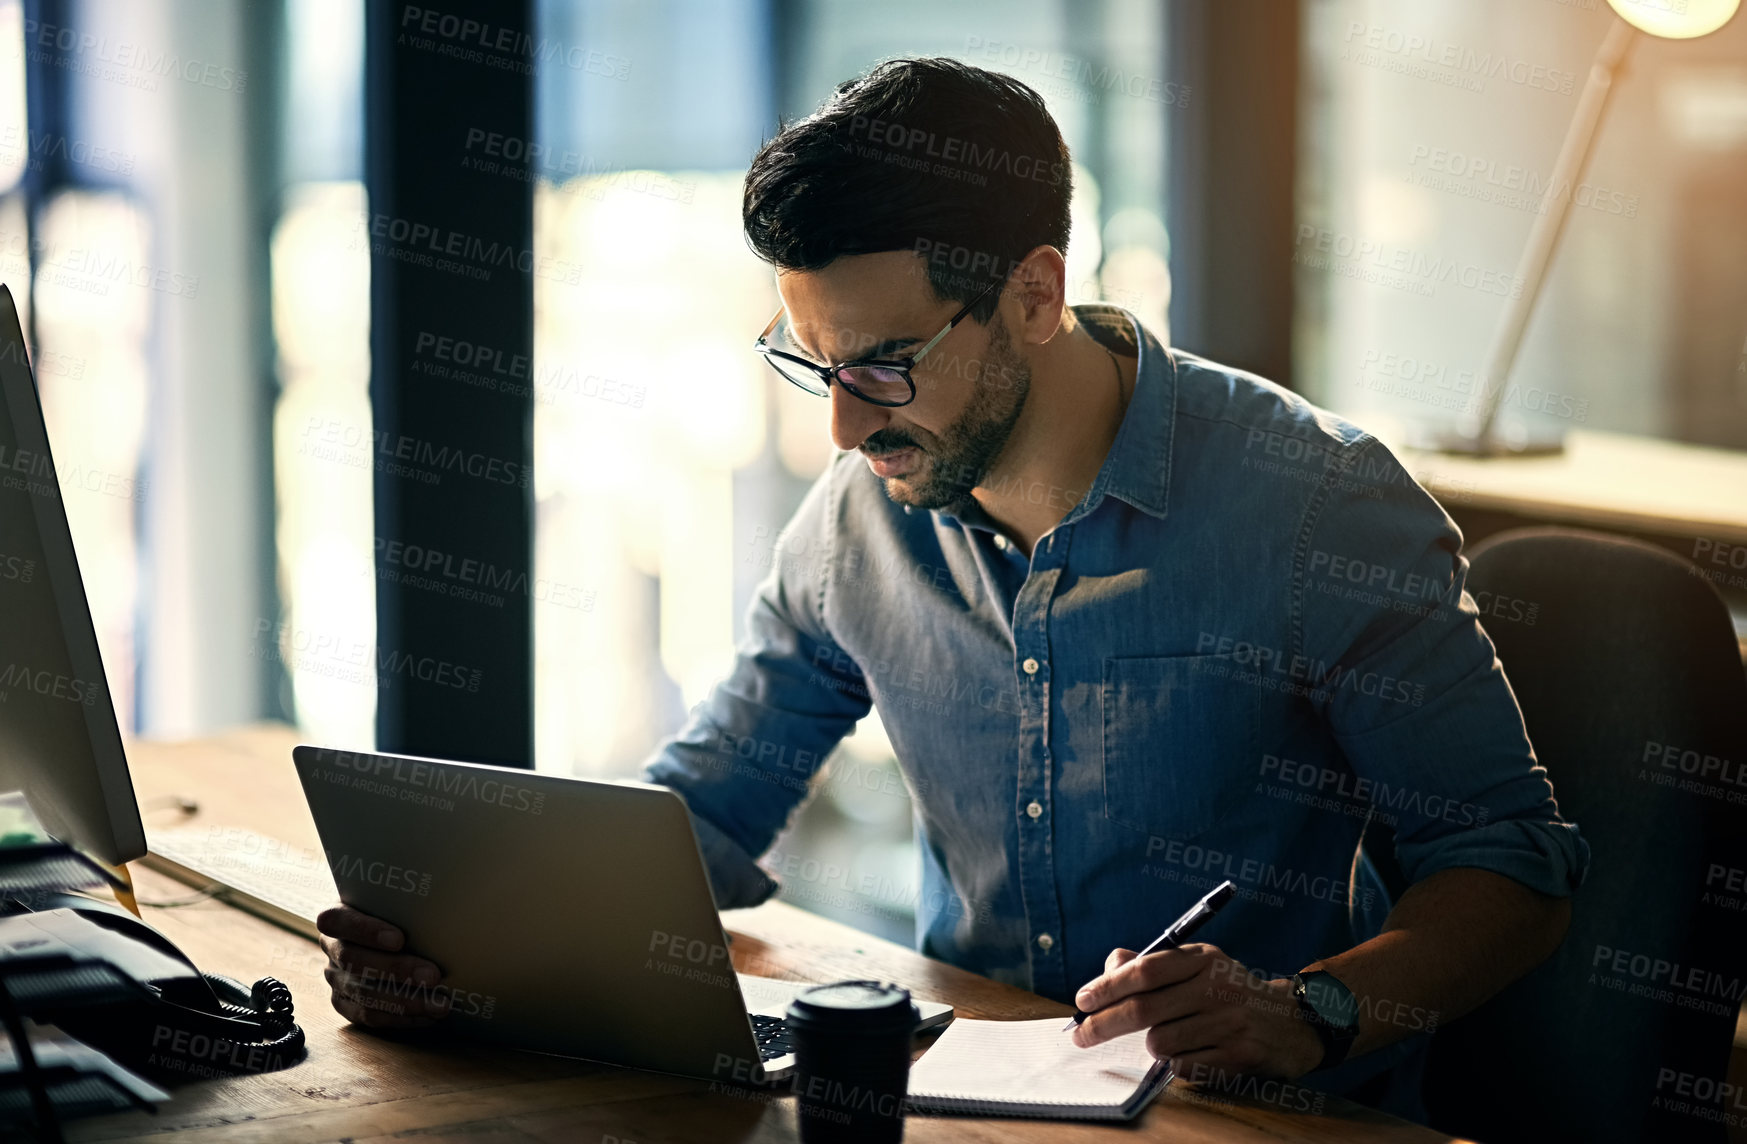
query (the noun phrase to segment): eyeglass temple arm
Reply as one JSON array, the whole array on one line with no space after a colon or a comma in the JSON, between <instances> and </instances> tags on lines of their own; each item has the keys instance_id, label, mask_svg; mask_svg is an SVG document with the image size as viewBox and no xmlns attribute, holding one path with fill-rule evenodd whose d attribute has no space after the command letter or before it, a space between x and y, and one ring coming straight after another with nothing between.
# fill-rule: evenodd
<instances>
[{"instance_id":1,"label":"eyeglass temple arm","mask_svg":"<svg viewBox=\"0 0 1747 1144\"><path fill-rule=\"evenodd\" d=\"M969 303L936 335L919 350L909 357L912 363L918 361L954 329L979 304L998 286L1006 279L1003 278L991 283L974 299Z\"/></svg>"},{"instance_id":2,"label":"eyeglass temple arm","mask_svg":"<svg viewBox=\"0 0 1747 1144\"><path fill-rule=\"evenodd\" d=\"M956 319L944 328L933 338L913 354L909 355L911 363L918 361L955 328L957 323Z\"/></svg>"}]
</instances>

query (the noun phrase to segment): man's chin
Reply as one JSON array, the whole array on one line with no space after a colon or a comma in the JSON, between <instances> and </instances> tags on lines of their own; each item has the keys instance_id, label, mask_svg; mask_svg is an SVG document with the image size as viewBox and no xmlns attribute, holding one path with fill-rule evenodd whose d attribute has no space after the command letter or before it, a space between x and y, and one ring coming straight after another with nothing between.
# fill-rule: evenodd
<instances>
[{"instance_id":1,"label":"man's chin","mask_svg":"<svg viewBox=\"0 0 1747 1144\"><path fill-rule=\"evenodd\" d=\"M911 482L910 476L903 477L883 478L882 483L887 496L895 503L912 507L928 507L923 502L924 498Z\"/></svg>"},{"instance_id":2,"label":"man's chin","mask_svg":"<svg viewBox=\"0 0 1747 1144\"><path fill-rule=\"evenodd\" d=\"M912 472L901 477L883 478L882 481L887 497L895 503L922 510L956 512L972 499L969 490L950 487L943 482L931 480L926 473L920 474Z\"/></svg>"}]
</instances>

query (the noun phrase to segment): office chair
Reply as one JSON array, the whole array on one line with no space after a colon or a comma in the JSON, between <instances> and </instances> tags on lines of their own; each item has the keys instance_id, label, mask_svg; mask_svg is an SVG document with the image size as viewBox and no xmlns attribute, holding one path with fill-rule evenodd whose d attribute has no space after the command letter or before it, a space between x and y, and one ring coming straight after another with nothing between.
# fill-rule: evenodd
<instances>
[{"instance_id":1,"label":"office chair","mask_svg":"<svg viewBox=\"0 0 1747 1144\"><path fill-rule=\"evenodd\" d=\"M1577 823L1593 852L1564 944L1547 962L1469 1015L1440 1028L1432 1039L1425 1093L1433 1127L1493 1144L1515 1141L1723 1141L1729 1114L1747 1125L1747 1095L1729 1096L1731 1049L1742 985L1747 978L1747 809L1747 681L1728 611L1716 591L1687 561L1644 543L1574 530L1535 527L1498 534L1472 551L1468 590L1492 612L1525 616L1537 604L1533 622L1484 620L1517 698L1539 760L1548 769L1562 814Z\"/></svg>"}]
</instances>

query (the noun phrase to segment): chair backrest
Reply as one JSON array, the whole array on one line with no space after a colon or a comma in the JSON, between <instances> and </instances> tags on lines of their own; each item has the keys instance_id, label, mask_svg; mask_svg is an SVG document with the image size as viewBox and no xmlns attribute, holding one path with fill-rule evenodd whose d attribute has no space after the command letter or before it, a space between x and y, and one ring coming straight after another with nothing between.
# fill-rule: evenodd
<instances>
[{"instance_id":1,"label":"chair backrest","mask_svg":"<svg viewBox=\"0 0 1747 1144\"><path fill-rule=\"evenodd\" d=\"M1573 922L1562 948L1546 963L1468 1016L1444 1027L1433 1037L1425 1090L1434 1127L1492 1143L1516 1140L1722 1140L1729 1118L1747 1125L1747 1095L1728 1087L1731 1046L1747 970L1747 682L1728 609L1690 563L1645 543L1572 530L1526 529L1499 534L1473 550L1468 583L1518 701L1539 760L1548 769L1562 814L1576 822L1592 848L1592 867L1573 903Z\"/></svg>"}]
</instances>

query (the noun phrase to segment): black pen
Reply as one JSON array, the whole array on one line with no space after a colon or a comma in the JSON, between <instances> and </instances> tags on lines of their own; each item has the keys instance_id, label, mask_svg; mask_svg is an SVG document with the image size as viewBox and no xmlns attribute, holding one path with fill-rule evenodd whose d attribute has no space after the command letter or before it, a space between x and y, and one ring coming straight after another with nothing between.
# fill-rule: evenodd
<instances>
[{"instance_id":1,"label":"black pen","mask_svg":"<svg viewBox=\"0 0 1747 1144\"><path fill-rule=\"evenodd\" d=\"M1236 890L1235 884L1227 880L1209 892L1146 947L1139 952L1134 960L1161 949L1173 949L1178 947L1235 896ZM1090 1014L1082 1011L1076 1006L1074 1015L1063 1029L1070 1029L1082 1023Z\"/></svg>"}]
</instances>

